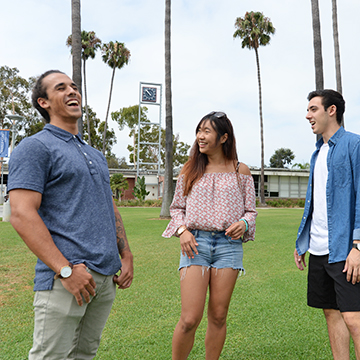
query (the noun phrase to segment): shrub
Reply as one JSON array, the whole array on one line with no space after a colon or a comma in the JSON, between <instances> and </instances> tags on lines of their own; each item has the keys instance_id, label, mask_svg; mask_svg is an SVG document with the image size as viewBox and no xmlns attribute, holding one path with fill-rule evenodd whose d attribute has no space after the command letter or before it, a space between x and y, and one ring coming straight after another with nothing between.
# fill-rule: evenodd
<instances>
[{"instance_id":1,"label":"shrub","mask_svg":"<svg viewBox=\"0 0 360 360\"><path fill-rule=\"evenodd\" d=\"M122 207L161 207L162 205L162 201L161 199L149 200L142 201L137 199L130 199L132 200L115 201L116 205Z\"/></svg>"},{"instance_id":2,"label":"shrub","mask_svg":"<svg viewBox=\"0 0 360 360\"><path fill-rule=\"evenodd\" d=\"M265 201L267 205L267 206L271 207L284 208L303 207L304 207L305 203L305 199L300 199L296 198L292 199L284 198L272 198L270 199L266 199ZM258 200L256 200L256 206L259 206L260 204Z\"/></svg>"}]
</instances>

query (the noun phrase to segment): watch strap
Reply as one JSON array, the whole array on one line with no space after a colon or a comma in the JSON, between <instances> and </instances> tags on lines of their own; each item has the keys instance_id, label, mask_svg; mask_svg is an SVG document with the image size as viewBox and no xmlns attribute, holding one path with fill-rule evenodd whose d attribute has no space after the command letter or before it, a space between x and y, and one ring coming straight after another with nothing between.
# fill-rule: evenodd
<instances>
[{"instance_id":1,"label":"watch strap","mask_svg":"<svg viewBox=\"0 0 360 360\"><path fill-rule=\"evenodd\" d=\"M360 251L360 243L353 243L352 246L352 248L354 248Z\"/></svg>"}]
</instances>

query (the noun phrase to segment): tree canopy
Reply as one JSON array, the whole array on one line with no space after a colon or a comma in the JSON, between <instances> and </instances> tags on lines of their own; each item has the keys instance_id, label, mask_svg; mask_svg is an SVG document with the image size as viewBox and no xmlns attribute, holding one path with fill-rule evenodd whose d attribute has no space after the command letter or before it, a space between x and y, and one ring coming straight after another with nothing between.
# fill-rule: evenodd
<instances>
[{"instance_id":1,"label":"tree canopy","mask_svg":"<svg viewBox=\"0 0 360 360\"><path fill-rule=\"evenodd\" d=\"M107 109L105 119L105 123L103 133L103 148L102 150L105 155L105 148L106 148L105 144L106 140L107 124L110 107L111 101L114 78L116 69L120 69L127 65L131 56L130 51L126 48L124 43L121 43L117 41L114 42L110 41L109 43L103 44L102 49L101 47L103 61L112 68L112 75L111 79L109 97Z\"/></svg>"},{"instance_id":2,"label":"tree canopy","mask_svg":"<svg viewBox=\"0 0 360 360\"><path fill-rule=\"evenodd\" d=\"M31 90L36 80L36 79L32 77L27 80L19 75L19 71L16 67L12 68L5 66L0 66L0 128L9 128L13 125L5 119L6 115L13 114L23 116L23 121L16 121L16 130L17 134L16 139L17 144L23 137L32 135L43 129L44 124L41 117L32 106L30 98L31 94Z\"/></svg>"},{"instance_id":3,"label":"tree canopy","mask_svg":"<svg viewBox=\"0 0 360 360\"><path fill-rule=\"evenodd\" d=\"M88 106L88 111L90 123L90 132L92 147L102 152L103 146L103 140L102 136L105 122L100 120L90 106ZM106 138L105 157L113 157L112 148L116 141L116 137L114 129L109 129L106 134ZM84 122L84 136L83 134L84 141L88 141L89 135L88 127L86 122Z\"/></svg>"},{"instance_id":4,"label":"tree canopy","mask_svg":"<svg viewBox=\"0 0 360 360\"><path fill-rule=\"evenodd\" d=\"M130 129L129 137L133 137L133 144L128 146L127 148L130 152L129 158L131 163L135 163L137 155L137 146L138 132L137 127L138 123L139 109L138 105L133 105L133 106L122 108L119 111L111 112L111 118L119 124L119 129L122 131L125 125ZM140 141L153 144L158 144L159 140L159 125L150 124L150 121L147 116L148 108L142 106L140 112L141 122L145 123L149 121L149 125L143 124L140 133ZM173 167L177 167L183 165L188 159L188 151L191 146L181 141L178 134L173 135ZM158 145L147 145L141 147L140 150L139 155L141 162L157 163L158 159ZM160 153L161 161L161 165L165 165L166 149L165 145L166 135L166 131L161 127L161 136L160 140L161 148ZM145 168L152 168L155 166L149 165L144 165Z\"/></svg>"},{"instance_id":5,"label":"tree canopy","mask_svg":"<svg viewBox=\"0 0 360 360\"><path fill-rule=\"evenodd\" d=\"M276 152L271 156L270 161L270 167L273 168L284 168L288 167L285 165L290 165L295 156L292 150L290 149L284 148L280 148L274 151Z\"/></svg>"}]
</instances>

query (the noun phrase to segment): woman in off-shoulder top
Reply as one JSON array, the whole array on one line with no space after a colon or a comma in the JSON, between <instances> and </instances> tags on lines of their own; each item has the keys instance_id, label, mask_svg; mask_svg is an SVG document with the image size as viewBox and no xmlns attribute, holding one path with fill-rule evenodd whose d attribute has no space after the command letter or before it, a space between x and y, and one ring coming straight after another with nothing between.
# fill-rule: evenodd
<instances>
[{"instance_id":1,"label":"woman in off-shoulder top","mask_svg":"<svg viewBox=\"0 0 360 360\"><path fill-rule=\"evenodd\" d=\"M164 237L178 236L180 240L181 252L180 256L181 316L173 335L172 348L173 360L187 359L193 345L196 330L201 320L205 304L207 290L209 287L208 323L205 341L206 359L218 359L222 350L226 335L226 319L232 293L239 273L244 271L242 259L243 255L242 243L254 239L256 217L254 183L249 169L245 164L238 162L235 139L232 124L224 112L212 112L202 118L196 129L196 140L191 150L189 161L184 165L177 182L174 198L170 208L171 220L163 234Z\"/></svg>"}]
</instances>

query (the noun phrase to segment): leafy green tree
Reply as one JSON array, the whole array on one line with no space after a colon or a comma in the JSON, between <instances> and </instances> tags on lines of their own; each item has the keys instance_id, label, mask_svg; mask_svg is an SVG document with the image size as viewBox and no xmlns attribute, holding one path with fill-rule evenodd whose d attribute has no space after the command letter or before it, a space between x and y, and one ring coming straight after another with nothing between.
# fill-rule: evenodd
<instances>
[{"instance_id":1,"label":"leafy green tree","mask_svg":"<svg viewBox=\"0 0 360 360\"><path fill-rule=\"evenodd\" d=\"M81 39L81 19L80 4L80 0L71 0L71 7L72 29L72 78L78 87L80 93L82 93L81 88L82 90L81 62L81 54L82 50ZM82 116L78 120L78 126L79 132L83 137L83 125Z\"/></svg>"},{"instance_id":2,"label":"leafy green tree","mask_svg":"<svg viewBox=\"0 0 360 360\"><path fill-rule=\"evenodd\" d=\"M275 151L275 153L271 156L270 161L270 167L273 168L284 168L288 167L285 165L290 165L295 156L292 150L290 149L284 148L280 148Z\"/></svg>"},{"instance_id":3,"label":"leafy green tree","mask_svg":"<svg viewBox=\"0 0 360 360\"><path fill-rule=\"evenodd\" d=\"M310 163L306 162L302 163L294 163L292 166L293 169L310 169Z\"/></svg>"},{"instance_id":4,"label":"leafy green tree","mask_svg":"<svg viewBox=\"0 0 360 360\"><path fill-rule=\"evenodd\" d=\"M44 124L41 117L36 110L32 107L30 98L31 94L31 90L36 80L34 77L27 80L21 77L17 68L11 68L7 66L0 66L0 128L10 128L12 125L11 121L7 120L6 115L11 114L19 115L23 117L23 121L16 121L16 130L17 134L15 142L15 146L23 137L32 135L43 129Z\"/></svg>"},{"instance_id":5,"label":"leafy green tree","mask_svg":"<svg viewBox=\"0 0 360 360\"><path fill-rule=\"evenodd\" d=\"M103 44L102 49L102 57L103 61L113 69L112 74L110 88L109 98L107 110L105 119L105 123L103 133L103 147L102 151L105 155L107 124L110 107L115 71L116 69L120 69L127 65L131 56L130 51L126 48L124 43L110 41L109 43Z\"/></svg>"},{"instance_id":6,"label":"leafy green tree","mask_svg":"<svg viewBox=\"0 0 360 360\"><path fill-rule=\"evenodd\" d=\"M138 200L143 201L144 201L145 197L151 192L147 191L146 192L145 178L143 175L142 177L138 177L134 187L133 194Z\"/></svg>"},{"instance_id":7,"label":"leafy green tree","mask_svg":"<svg viewBox=\"0 0 360 360\"><path fill-rule=\"evenodd\" d=\"M115 194L116 198L120 201L123 194L129 187L128 181L124 178L123 174L119 173L114 173L110 178L110 186L113 192L115 192Z\"/></svg>"},{"instance_id":8,"label":"leafy green tree","mask_svg":"<svg viewBox=\"0 0 360 360\"><path fill-rule=\"evenodd\" d=\"M170 211L169 209L172 201L173 195L173 130L172 107L171 71L171 0L165 0L165 123L166 127L165 146L166 154L165 163L164 186L164 192L162 202L162 206L160 214L160 217L170 217Z\"/></svg>"},{"instance_id":9,"label":"leafy green tree","mask_svg":"<svg viewBox=\"0 0 360 360\"><path fill-rule=\"evenodd\" d=\"M130 167L126 162L126 161L125 157L118 158L115 155L109 156L106 157L109 169L130 169Z\"/></svg>"},{"instance_id":10,"label":"leafy green tree","mask_svg":"<svg viewBox=\"0 0 360 360\"><path fill-rule=\"evenodd\" d=\"M275 29L271 21L260 12L254 12L246 12L244 18L238 17L235 22L235 26L236 30L233 35L234 38L238 37L242 39L242 48L254 49L256 58L258 80L259 96L260 129L261 137L261 170L260 193L260 203L265 206L264 175L264 145L263 126L262 103L260 68L259 56L258 51L259 46L265 46L269 44L270 40L270 34L275 34Z\"/></svg>"},{"instance_id":11,"label":"leafy green tree","mask_svg":"<svg viewBox=\"0 0 360 360\"><path fill-rule=\"evenodd\" d=\"M178 167L184 164L188 159L188 151L191 146L179 140L179 135L177 134L173 136L173 146L172 150L173 156L173 161L172 168ZM158 146L152 145L141 146L139 153L140 162L157 163L158 161ZM146 142L151 144L158 143L158 126L150 125L150 124L142 127L140 134L140 138L142 142ZM160 155L161 165L164 166L166 159L166 132L162 127L161 132L161 144ZM135 144L135 148L129 144L127 148L130 153L130 162L134 164L134 155L137 156L137 144ZM137 138L138 134L137 129L132 129L129 135ZM142 165L146 168L154 168L156 165ZM135 162L137 160L135 156Z\"/></svg>"},{"instance_id":12,"label":"leafy green tree","mask_svg":"<svg viewBox=\"0 0 360 360\"><path fill-rule=\"evenodd\" d=\"M84 29L81 33L82 56L83 64L84 89L85 101L85 111L87 123L87 127L90 128L89 118L88 111L87 93L86 78L86 62L89 58L94 59L97 51L101 46L101 41L96 35L94 31L87 32ZM66 42L66 46L72 47L72 35L69 35ZM91 138L88 139L88 143L91 147Z\"/></svg>"},{"instance_id":13,"label":"leafy green tree","mask_svg":"<svg viewBox=\"0 0 360 360\"><path fill-rule=\"evenodd\" d=\"M111 115L112 120L118 123L120 132L126 125L131 131L138 125L139 109L139 105L133 105L133 106L121 108L119 111L112 112ZM140 108L140 118L141 122L149 121L147 118L147 114L148 108L144 106ZM135 131L133 131L133 150L135 151L136 137ZM134 160L136 157L134 151L133 158ZM134 167L136 167L136 162L134 162Z\"/></svg>"},{"instance_id":14,"label":"leafy green tree","mask_svg":"<svg viewBox=\"0 0 360 360\"><path fill-rule=\"evenodd\" d=\"M92 146L97 150L102 151L103 142L102 140L103 130L105 125L105 121L101 122L99 118L97 118L96 114L89 105L88 107L88 111L90 123L90 134ZM116 138L115 133L113 129L107 131L106 136L106 141L105 156L109 157L116 156L112 152L112 147L116 142ZM87 123L84 123L84 132L83 139L87 142L89 138L89 133Z\"/></svg>"}]
</instances>

